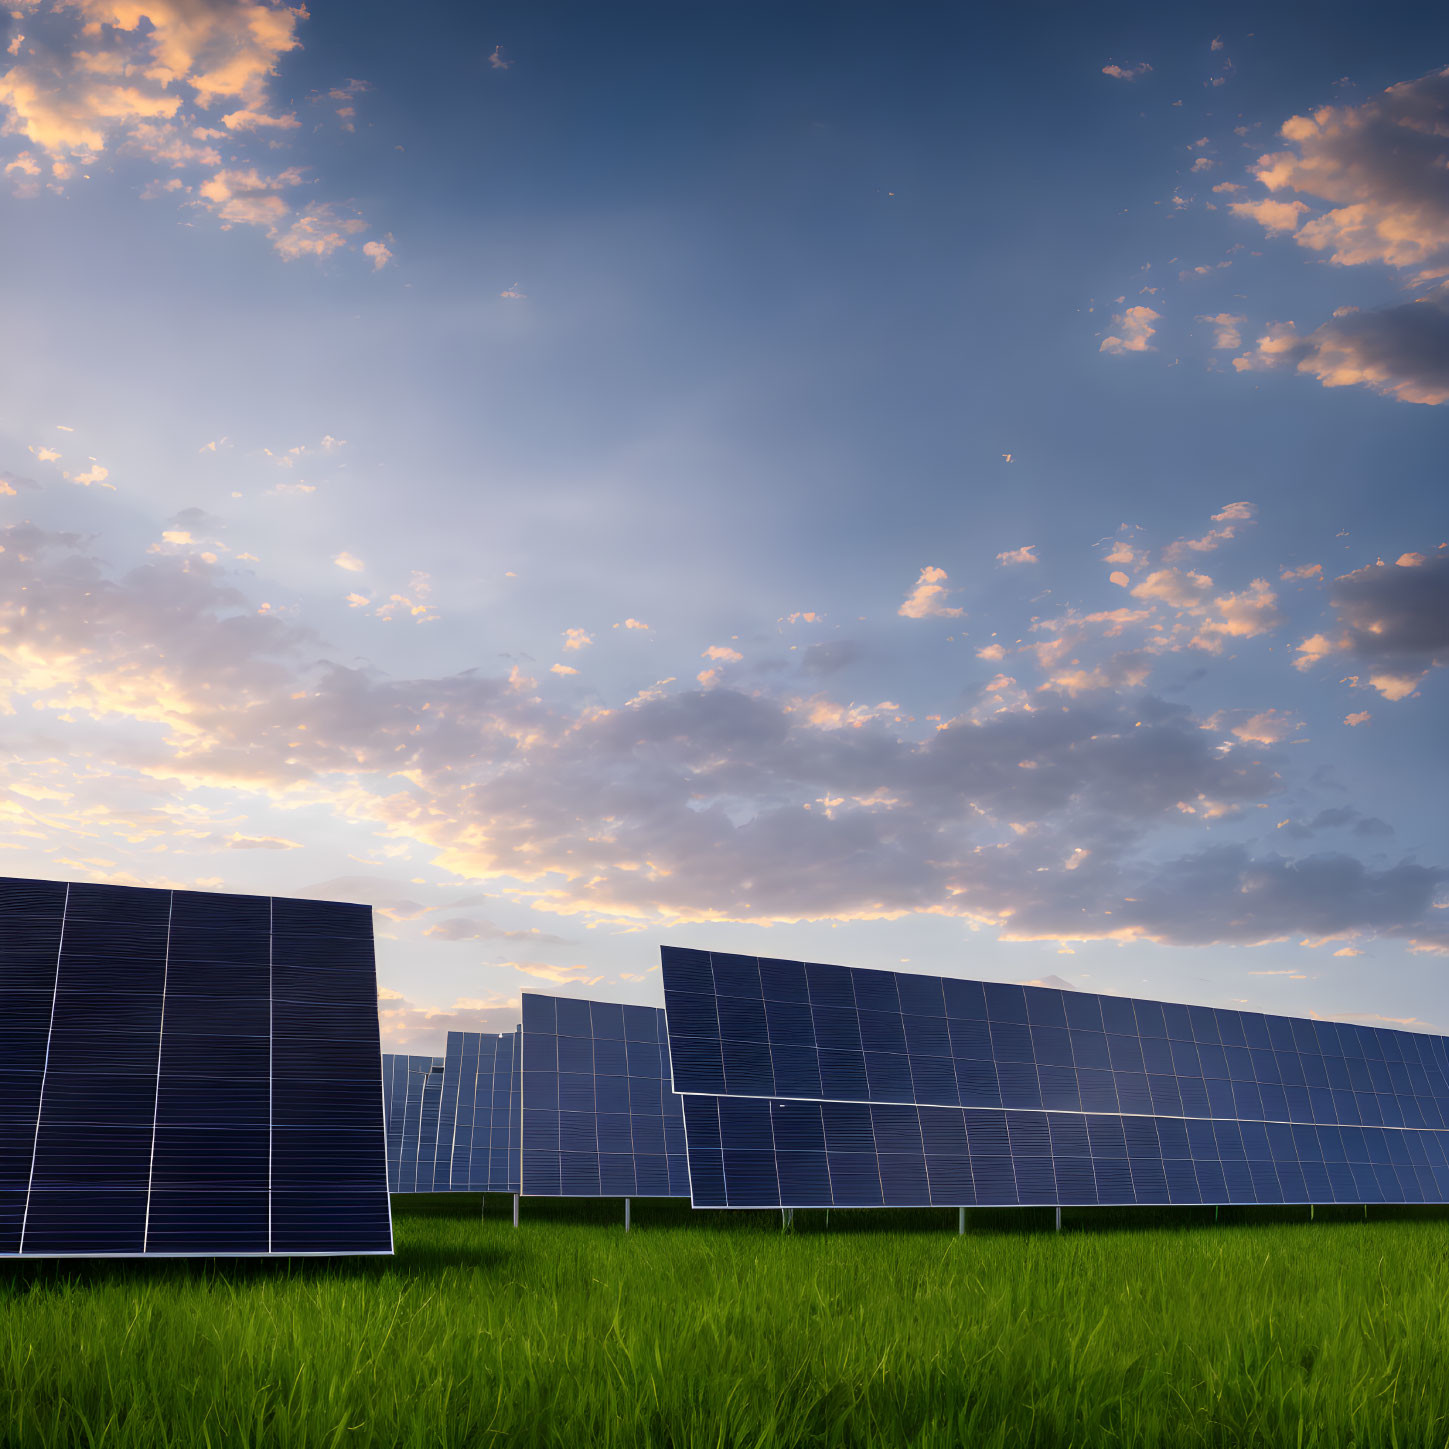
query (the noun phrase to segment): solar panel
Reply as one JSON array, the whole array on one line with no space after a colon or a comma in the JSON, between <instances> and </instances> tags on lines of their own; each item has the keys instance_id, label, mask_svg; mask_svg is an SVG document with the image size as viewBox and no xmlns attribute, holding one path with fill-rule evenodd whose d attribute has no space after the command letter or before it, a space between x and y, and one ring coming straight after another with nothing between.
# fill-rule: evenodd
<instances>
[{"instance_id":1,"label":"solar panel","mask_svg":"<svg viewBox=\"0 0 1449 1449\"><path fill-rule=\"evenodd\" d=\"M419 1191L418 1179L423 1152L421 1134L425 1095L441 1090L442 1061L430 1056L385 1054L383 1058L385 1119L388 1147L388 1178L390 1191L409 1192ZM429 1160L436 1151L437 1114L433 1111L433 1136L426 1149ZM429 1167L428 1185L420 1190L431 1191L431 1171Z\"/></svg>"},{"instance_id":2,"label":"solar panel","mask_svg":"<svg viewBox=\"0 0 1449 1449\"><path fill-rule=\"evenodd\" d=\"M391 1252L371 915L367 906L3 878L0 882L0 1256L201 1255Z\"/></svg>"},{"instance_id":3,"label":"solar panel","mask_svg":"<svg viewBox=\"0 0 1449 1449\"><path fill-rule=\"evenodd\" d=\"M684 1096L694 1199L696 1206L803 1206L1055 1203L1448 1201L1449 1042L1427 1034L1061 991L664 948L664 979L674 1085Z\"/></svg>"},{"instance_id":4,"label":"solar panel","mask_svg":"<svg viewBox=\"0 0 1449 1449\"><path fill-rule=\"evenodd\" d=\"M456 1105L452 1119L449 1185L455 1191L517 1192L519 1188L520 1091L519 1032L504 1034L448 1033L443 1127L450 1126L446 1100L452 1082L457 1081Z\"/></svg>"},{"instance_id":5,"label":"solar panel","mask_svg":"<svg viewBox=\"0 0 1449 1449\"><path fill-rule=\"evenodd\" d=\"M523 997L521 1193L535 1196L688 1197L689 1185L681 1101L670 1089L667 1033L662 1009L524 993Z\"/></svg>"},{"instance_id":6,"label":"solar panel","mask_svg":"<svg viewBox=\"0 0 1449 1449\"><path fill-rule=\"evenodd\" d=\"M517 1192L519 1175L519 1079L517 1031L504 1035L449 1032L444 1058L385 1054L383 1059L387 1109L390 1190L397 1192Z\"/></svg>"}]
</instances>

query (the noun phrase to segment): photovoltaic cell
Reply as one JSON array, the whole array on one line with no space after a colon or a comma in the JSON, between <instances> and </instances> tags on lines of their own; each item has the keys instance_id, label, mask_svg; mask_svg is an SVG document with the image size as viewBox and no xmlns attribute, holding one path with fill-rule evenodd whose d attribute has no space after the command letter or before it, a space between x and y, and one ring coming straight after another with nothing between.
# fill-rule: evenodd
<instances>
[{"instance_id":1,"label":"photovoltaic cell","mask_svg":"<svg viewBox=\"0 0 1449 1449\"><path fill-rule=\"evenodd\" d=\"M664 979L674 1088L684 1094L695 1204L702 1206L974 1203L1447 1201L1443 1146L1449 1138L1449 1052L1444 1038L1423 1034L1081 993L664 948ZM929 1150L931 1131L952 1149Z\"/></svg>"},{"instance_id":2,"label":"photovoltaic cell","mask_svg":"<svg viewBox=\"0 0 1449 1449\"><path fill-rule=\"evenodd\" d=\"M371 915L367 907L268 898L0 879L0 1255L141 1255L390 1252L392 1240L387 1200Z\"/></svg>"},{"instance_id":3,"label":"photovoltaic cell","mask_svg":"<svg viewBox=\"0 0 1449 1449\"><path fill-rule=\"evenodd\" d=\"M663 1010L525 993L522 998L522 1126L521 1191L525 1196L690 1196L681 1100L670 1090L667 1034Z\"/></svg>"}]
</instances>

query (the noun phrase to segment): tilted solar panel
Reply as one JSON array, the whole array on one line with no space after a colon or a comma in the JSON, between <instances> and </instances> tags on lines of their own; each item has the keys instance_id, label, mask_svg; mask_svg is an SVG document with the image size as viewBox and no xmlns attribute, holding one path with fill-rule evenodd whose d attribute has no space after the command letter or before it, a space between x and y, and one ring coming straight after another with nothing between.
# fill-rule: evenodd
<instances>
[{"instance_id":1,"label":"tilted solar panel","mask_svg":"<svg viewBox=\"0 0 1449 1449\"><path fill-rule=\"evenodd\" d=\"M1449 1201L1444 1165L1449 1133L1449 1055L1444 1038L1417 1033L1069 992L664 948L663 971L675 1089L685 1094L695 1205L777 1205L1055 1203Z\"/></svg>"},{"instance_id":2,"label":"tilted solar panel","mask_svg":"<svg viewBox=\"0 0 1449 1449\"><path fill-rule=\"evenodd\" d=\"M503 1035L449 1032L444 1058L385 1054L383 1061L387 1094L390 1189L399 1192L517 1192L519 1176L519 1101L518 1032Z\"/></svg>"},{"instance_id":3,"label":"tilted solar panel","mask_svg":"<svg viewBox=\"0 0 1449 1449\"><path fill-rule=\"evenodd\" d=\"M519 1191L520 1102L519 1031L503 1034L450 1032L447 1039L444 1128L451 1126L449 1189L456 1191L511 1192ZM445 1108L452 1082L457 1081L456 1102L451 1120Z\"/></svg>"},{"instance_id":4,"label":"tilted solar panel","mask_svg":"<svg viewBox=\"0 0 1449 1449\"><path fill-rule=\"evenodd\" d=\"M142 1255L391 1252L370 908L286 899L0 879L0 1255Z\"/></svg>"},{"instance_id":5,"label":"tilted solar panel","mask_svg":"<svg viewBox=\"0 0 1449 1449\"><path fill-rule=\"evenodd\" d=\"M681 1102L669 1087L668 1044L663 1010L525 993L522 998L522 1135L521 1192L528 1196L688 1197L689 1186Z\"/></svg>"},{"instance_id":6,"label":"tilted solar panel","mask_svg":"<svg viewBox=\"0 0 1449 1449\"><path fill-rule=\"evenodd\" d=\"M437 1091L441 1086L441 1062L430 1056L393 1054L383 1054L385 1119L388 1147L388 1176L390 1191L416 1192L421 1152L420 1134L424 1099L430 1088L435 1068L439 1071ZM430 1154L435 1151L436 1131L433 1144L428 1145Z\"/></svg>"}]
</instances>

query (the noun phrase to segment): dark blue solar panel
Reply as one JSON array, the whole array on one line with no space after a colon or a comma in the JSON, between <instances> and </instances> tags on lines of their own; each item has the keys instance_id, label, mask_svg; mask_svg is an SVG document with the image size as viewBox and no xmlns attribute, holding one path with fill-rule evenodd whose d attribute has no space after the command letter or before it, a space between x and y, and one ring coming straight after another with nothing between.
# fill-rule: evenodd
<instances>
[{"instance_id":1,"label":"dark blue solar panel","mask_svg":"<svg viewBox=\"0 0 1449 1449\"><path fill-rule=\"evenodd\" d=\"M1432 1035L1056 990L664 948L662 965L674 1088L685 1095L695 1202L702 1206L757 1197L766 1205L811 1205L780 1185L786 1169L758 1103L772 1103L775 1125L790 1102L831 1107L954 1112L979 1135L1004 1124L1001 1141L945 1155L933 1180L928 1153L868 1147L856 1113L857 1146L824 1153L832 1203L945 1202L934 1182L972 1183L970 1202L1399 1201L1443 1200L1432 1162L1366 1159L1375 1170L1324 1172L1320 1156L1285 1157L1294 1131L1356 1130L1355 1151L1415 1152L1449 1128L1449 1042ZM1181 1154L1185 1127L1233 1129L1212 1158ZM704 1147L696 1134L737 1130L720 1114L754 1113L752 1142ZM821 1158L812 1152L788 1163L788 1180L821 1193ZM1053 1123L1081 1125L1091 1150L1064 1152L1055 1147ZM1045 1123L1051 1146L1026 1134L1035 1122Z\"/></svg>"},{"instance_id":2,"label":"dark blue solar panel","mask_svg":"<svg viewBox=\"0 0 1449 1449\"><path fill-rule=\"evenodd\" d=\"M0 1254L135 1255L390 1252L371 910L356 905L0 879Z\"/></svg>"},{"instance_id":3,"label":"dark blue solar panel","mask_svg":"<svg viewBox=\"0 0 1449 1449\"><path fill-rule=\"evenodd\" d=\"M448 1033L448 1060L451 1065L456 1050L460 1075L459 1101L454 1124L451 1178L451 1190L518 1192L520 1177L519 1151L521 1130L519 1032L504 1034Z\"/></svg>"},{"instance_id":4,"label":"dark blue solar panel","mask_svg":"<svg viewBox=\"0 0 1449 1449\"><path fill-rule=\"evenodd\" d=\"M386 1054L383 1059L388 1119L389 1183L392 1192L517 1192L519 1183L520 1085L517 1031L507 1035L449 1032L444 1058Z\"/></svg>"},{"instance_id":5,"label":"dark blue solar panel","mask_svg":"<svg viewBox=\"0 0 1449 1449\"><path fill-rule=\"evenodd\" d=\"M1364 1128L1347 1135L1334 1128L1255 1122L1213 1124L1142 1117L685 1095L684 1104L693 1205L702 1208L1207 1204L1226 1203L1280 1204L1449 1201L1449 1130ZM1214 1126L1234 1131L1215 1136Z\"/></svg>"},{"instance_id":6,"label":"dark blue solar panel","mask_svg":"<svg viewBox=\"0 0 1449 1449\"><path fill-rule=\"evenodd\" d=\"M436 1149L438 1121L437 1103L441 1094L444 1065L443 1059L428 1056L387 1054L383 1057L389 1185L391 1191L406 1192L431 1191ZM424 1137L424 1115L431 1119L431 1136Z\"/></svg>"},{"instance_id":7,"label":"dark blue solar panel","mask_svg":"<svg viewBox=\"0 0 1449 1449\"><path fill-rule=\"evenodd\" d=\"M525 993L523 997L521 1190L524 1195L645 1197L690 1196L681 1101L669 1088L669 1052L663 1010Z\"/></svg>"}]
</instances>

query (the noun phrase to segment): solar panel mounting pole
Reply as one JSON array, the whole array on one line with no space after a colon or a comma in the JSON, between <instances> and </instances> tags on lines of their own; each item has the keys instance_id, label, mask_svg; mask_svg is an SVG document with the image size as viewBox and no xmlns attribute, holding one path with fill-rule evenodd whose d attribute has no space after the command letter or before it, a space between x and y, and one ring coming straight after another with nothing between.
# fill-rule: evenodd
<instances>
[{"instance_id":1,"label":"solar panel mounting pole","mask_svg":"<svg viewBox=\"0 0 1449 1449\"><path fill-rule=\"evenodd\" d=\"M626 1233L630 1231L631 1223L631 1200L627 1196L624 1200L624 1229Z\"/></svg>"},{"instance_id":2,"label":"solar panel mounting pole","mask_svg":"<svg viewBox=\"0 0 1449 1449\"><path fill-rule=\"evenodd\" d=\"M964 1235L966 1226L966 1209L962 1205L958 1210L958 1235Z\"/></svg>"},{"instance_id":3,"label":"solar panel mounting pole","mask_svg":"<svg viewBox=\"0 0 1449 1449\"><path fill-rule=\"evenodd\" d=\"M512 1201L512 1208L513 1226L516 1230L519 1225L519 1206L520 1194L514 1193Z\"/></svg>"},{"instance_id":4,"label":"solar panel mounting pole","mask_svg":"<svg viewBox=\"0 0 1449 1449\"><path fill-rule=\"evenodd\" d=\"M1062 1220L1061 1213L1061 1208L1058 1204L1055 1209L1055 1231L1059 1233L1061 1230L1061 1224Z\"/></svg>"}]
</instances>

